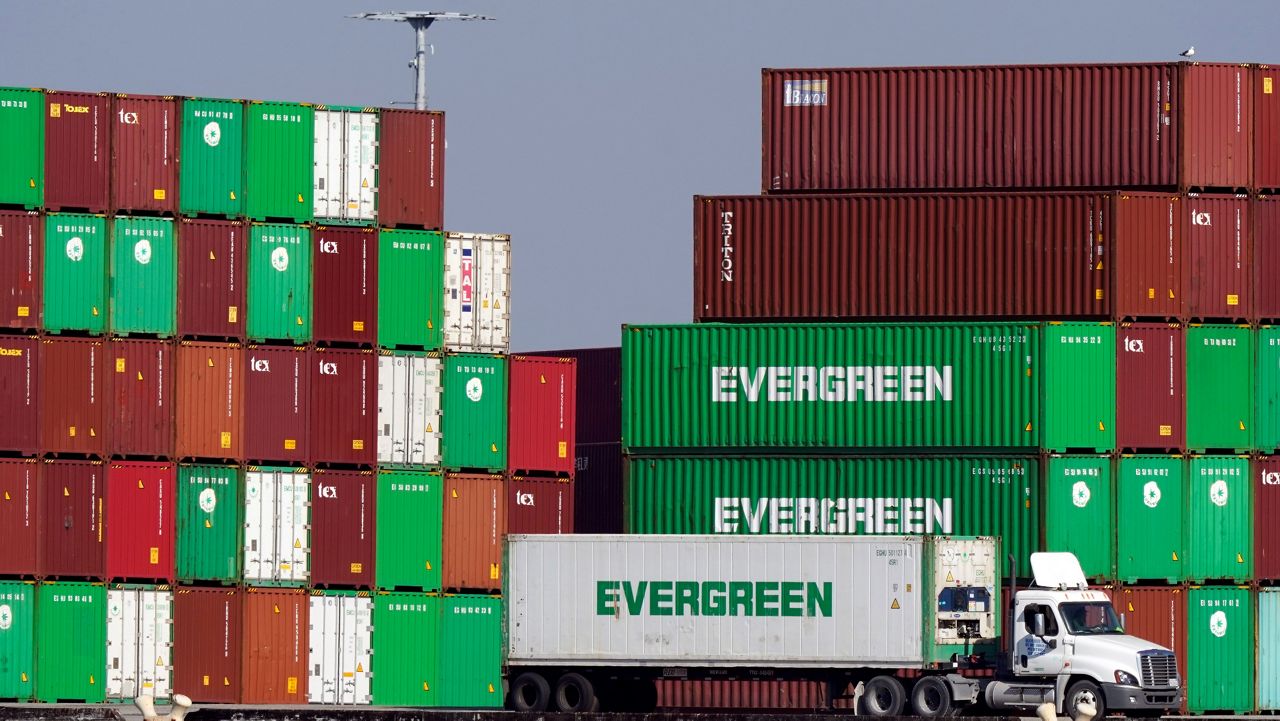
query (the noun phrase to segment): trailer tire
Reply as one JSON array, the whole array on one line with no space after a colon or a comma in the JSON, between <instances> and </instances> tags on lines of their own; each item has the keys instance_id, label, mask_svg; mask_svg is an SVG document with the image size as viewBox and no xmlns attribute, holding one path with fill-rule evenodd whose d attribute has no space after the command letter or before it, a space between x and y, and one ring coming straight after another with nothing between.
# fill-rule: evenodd
<instances>
[{"instance_id":1,"label":"trailer tire","mask_svg":"<svg viewBox=\"0 0 1280 721\"><path fill-rule=\"evenodd\" d=\"M592 712L598 709L599 701L595 693L594 687L589 679L582 675L575 672L570 672L561 676L557 682L554 694L554 698L557 710L564 712Z\"/></svg>"},{"instance_id":2,"label":"trailer tire","mask_svg":"<svg viewBox=\"0 0 1280 721\"><path fill-rule=\"evenodd\" d=\"M1096 710L1095 719L1101 720L1106 715L1105 698L1099 685L1088 679L1082 679L1072 684L1067 690L1063 710L1068 717L1073 719L1077 717L1077 707L1085 702L1094 706Z\"/></svg>"},{"instance_id":3,"label":"trailer tire","mask_svg":"<svg viewBox=\"0 0 1280 721\"><path fill-rule=\"evenodd\" d=\"M513 710L523 712L541 712L546 711L551 700L551 691L549 683L541 674L534 672L525 672L520 674L515 678L510 687L510 704Z\"/></svg>"},{"instance_id":4,"label":"trailer tire","mask_svg":"<svg viewBox=\"0 0 1280 721\"><path fill-rule=\"evenodd\" d=\"M929 718L945 717L951 714L952 710L950 686L940 676L925 676L916 682L910 693L910 707L912 715Z\"/></svg>"},{"instance_id":5,"label":"trailer tire","mask_svg":"<svg viewBox=\"0 0 1280 721\"><path fill-rule=\"evenodd\" d=\"M901 683L896 677L881 675L872 678L864 683L864 692L860 701L859 714L876 717L892 717L901 715L905 700L905 692Z\"/></svg>"}]
</instances>

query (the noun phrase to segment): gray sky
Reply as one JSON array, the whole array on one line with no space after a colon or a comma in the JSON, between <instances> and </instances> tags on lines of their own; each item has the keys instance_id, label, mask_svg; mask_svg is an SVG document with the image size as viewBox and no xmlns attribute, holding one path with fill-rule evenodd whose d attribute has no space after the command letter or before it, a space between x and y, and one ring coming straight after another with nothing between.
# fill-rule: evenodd
<instances>
[{"instance_id":1,"label":"gray sky","mask_svg":"<svg viewBox=\"0 0 1280 721\"><path fill-rule=\"evenodd\" d=\"M453 10L494 15L498 22L437 24L430 33L429 88L431 107L447 111L446 226L454 230L513 234L513 350L618 344L622 322L688 322L691 315L691 195L760 192L760 67L770 67L1172 60L1190 44L1205 61L1277 61L1278 2L1078 0L1056 3L1021 0L975 2L894 0L623 2L619 0L387 0L278 0L203 2L184 0L0 0L0 85L373 105L412 99L412 33L406 26L343 19L352 12L395 9Z\"/></svg>"}]
</instances>

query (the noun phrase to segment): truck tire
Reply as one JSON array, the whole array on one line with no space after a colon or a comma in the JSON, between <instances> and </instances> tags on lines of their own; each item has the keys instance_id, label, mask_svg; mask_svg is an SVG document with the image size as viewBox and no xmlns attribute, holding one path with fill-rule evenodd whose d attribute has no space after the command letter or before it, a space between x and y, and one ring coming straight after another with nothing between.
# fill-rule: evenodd
<instances>
[{"instance_id":1,"label":"truck tire","mask_svg":"<svg viewBox=\"0 0 1280 721\"><path fill-rule=\"evenodd\" d=\"M592 712L598 709L599 702L592 684L590 680L584 676L575 672L570 672L561 676L556 684L554 695L556 709L562 712Z\"/></svg>"},{"instance_id":2,"label":"truck tire","mask_svg":"<svg viewBox=\"0 0 1280 721\"><path fill-rule=\"evenodd\" d=\"M510 687L510 703L512 710L523 712L543 712L547 709L551 699L551 692L549 683L541 674L534 672L525 672L520 674L515 678Z\"/></svg>"},{"instance_id":3,"label":"truck tire","mask_svg":"<svg viewBox=\"0 0 1280 721\"><path fill-rule=\"evenodd\" d=\"M1077 707L1081 704L1088 703L1095 707L1097 713L1094 719L1101 719L1106 715L1105 698L1099 686L1091 680L1084 679L1074 682L1068 689L1063 707L1064 714L1073 719L1077 717Z\"/></svg>"},{"instance_id":4,"label":"truck tire","mask_svg":"<svg viewBox=\"0 0 1280 721\"><path fill-rule=\"evenodd\" d=\"M866 681L864 685L864 693L860 701L861 707L859 714L876 717L887 717L900 716L904 707L905 693L903 686L897 678L885 675L880 675Z\"/></svg>"},{"instance_id":5,"label":"truck tire","mask_svg":"<svg viewBox=\"0 0 1280 721\"><path fill-rule=\"evenodd\" d=\"M952 708L950 687L943 679L937 676L925 676L917 681L910 693L910 707L912 715L929 718L945 717L951 714Z\"/></svg>"}]
</instances>

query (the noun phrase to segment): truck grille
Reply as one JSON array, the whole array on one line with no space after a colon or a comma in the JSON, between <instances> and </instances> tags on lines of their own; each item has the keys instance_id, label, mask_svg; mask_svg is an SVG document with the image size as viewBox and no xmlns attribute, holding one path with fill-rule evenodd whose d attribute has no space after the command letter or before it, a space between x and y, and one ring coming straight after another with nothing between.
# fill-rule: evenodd
<instances>
[{"instance_id":1,"label":"truck grille","mask_svg":"<svg viewBox=\"0 0 1280 721\"><path fill-rule=\"evenodd\" d=\"M1144 652L1140 654L1142 681L1143 688L1168 688L1170 679L1178 677L1177 661L1173 654L1164 652Z\"/></svg>"}]
</instances>

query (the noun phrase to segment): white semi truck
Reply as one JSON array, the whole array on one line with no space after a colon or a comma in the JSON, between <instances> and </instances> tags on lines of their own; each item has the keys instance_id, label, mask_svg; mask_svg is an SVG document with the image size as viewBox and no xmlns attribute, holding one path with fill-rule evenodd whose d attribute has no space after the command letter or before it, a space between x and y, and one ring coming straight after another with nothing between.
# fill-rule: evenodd
<instances>
[{"instance_id":1,"label":"white semi truck","mask_svg":"<svg viewBox=\"0 0 1280 721\"><path fill-rule=\"evenodd\" d=\"M1012 594L1008 618L1001 618L999 543L991 538L872 536L511 536L507 539L505 653L509 708L522 711L646 710L656 702L656 678L787 678L825 681L836 697L856 696L860 715L944 717L975 703L993 710L1029 713L1048 701L1073 718L1081 704L1092 704L1100 714L1156 715L1179 708L1184 692L1173 651L1126 634L1106 594L1089 589L1076 558L1068 553L1036 553L1030 558L1036 585Z\"/></svg>"}]
</instances>

